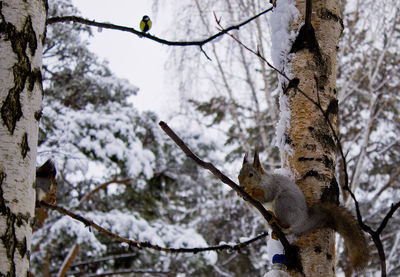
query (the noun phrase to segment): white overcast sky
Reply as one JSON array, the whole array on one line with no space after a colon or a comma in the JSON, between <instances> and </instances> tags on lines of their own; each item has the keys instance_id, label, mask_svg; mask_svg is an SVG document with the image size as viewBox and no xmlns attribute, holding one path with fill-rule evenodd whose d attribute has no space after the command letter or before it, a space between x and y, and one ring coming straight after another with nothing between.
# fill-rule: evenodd
<instances>
[{"instance_id":1,"label":"white overcast sky","mask_svg":"<svg viewBox=\"0 0 400 277\"><path fill-rule=\"evenodd\" d=\"M166 81L164 66L167 56L168 47L144 38L140 38L130 33L113 30L107 30L103 29L100 33L96 28L93 28L93 37L89 38L90 46L89 48L98 55L101 59L105 59L109 62L111 70L119 77L128 79L134 85L140 88L138 95L133 100L135 106L141 110L153 110L160 114L170 111L171 105L178 105L172 98L176 94L173 89L166 87L172 83ZM168 11L161 11L155 16L152 11L152 1L148 0L73 0L74 5L80 10L82 16L87 19L133 27L139 31L139 23L143 15L149 15L153 22L153 25L150 33L160 37L165 38L164 34L169 25Z\"/></svg>"}]
</instances>

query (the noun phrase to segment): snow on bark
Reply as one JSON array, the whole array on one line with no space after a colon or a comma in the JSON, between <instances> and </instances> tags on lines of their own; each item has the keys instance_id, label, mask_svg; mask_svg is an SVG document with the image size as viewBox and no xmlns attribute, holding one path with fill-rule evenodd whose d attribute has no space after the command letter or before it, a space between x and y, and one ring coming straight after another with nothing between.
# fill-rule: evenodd
<instances>
[{"instance_id":1,"label":"snow on bark","mask_svg":"<svg viewBox=\"0 0 400 277\"><path fill-rule=\"evenodd\" d=\"M0 66L0 196L0 275L11 276L27 276L29 268L29 262L31 235L31 226L34 214L35 200L35 191L34 187L35 171L36 148L38 136L38 122L41 113L42 83L40 70L42 57L42 42L44 37L46 10L45 1L36 1L8 0L0 2L0 55L2 60Z\"/></svg>"},{"instance_id":2,"label":"snow on bark","mask_svg":"<svg viewBox=\"0 0 400 277\"><path fill-rule=\"evenodd\" d=\"M335 0L324 1L316 0L312 1L311 25L305 25L306 0L279 0L271 20L272 38L272 58L275 66L287 76L279 76L280 104L280 120L277 127L277 142L281 153L282 167L289 169L295 177L296 182L305 194L308 205L318 201L338 201L338 189L335 177L336 146L331 129L326 120L325 115L329 120L335 130L336 125L338 106L336 86L336 59L337 43L343 27L341 18L339 1ZM294 243L300 247L303 268L305 276L334 276L335 270L334 234L332 230L320 230L299 237ZM317 107L316 102L320 105L325 114ZM292 81L288 83L287 77Z\"/></svg>"},{"instance_id":3,"label":"snow on bark","mask_svg":"<svg viewBox=\"0 0 400 277\"><path fill-rule=\"evenodd\" d=\"M287 77L292 78L293 76L289 65L291 58L296 54L290 54L290 49L296 37L297 29L300 26L300 22L301 16L295 5L295 0L280 0L270 18L272 44L271 49L271 55L274 66L279 70L285 73ZM276 145L280 151L282 165L282 169L289 166L285 162L284 155L290 155L293 153L290 144L285 143L286 139L285 136L286 130L290 129L290 121L291 113L287 97L286 95L282 93L282 87L287 83L287 79L278 73L279 85L278 89L280 93L279 100L279 106L280 110L279 121L276 127ZM291 26L297 22L298 27L293 29Z\"/></svg>"}]
</instances>

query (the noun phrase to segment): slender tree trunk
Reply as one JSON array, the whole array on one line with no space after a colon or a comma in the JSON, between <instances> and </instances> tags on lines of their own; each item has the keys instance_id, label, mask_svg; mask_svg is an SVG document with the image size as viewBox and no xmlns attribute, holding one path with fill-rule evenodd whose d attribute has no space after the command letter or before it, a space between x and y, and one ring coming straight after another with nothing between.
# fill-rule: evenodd
<instances>
[{"instance_id":1,"label":"slender tree trunk","mask_svg":"<svg viewBox=\"0 0 400 277\"><path fill-rule=\"evenodd\" d=\"M283 166L289 168L306 197L309 206L318 201L338 201L338 185L335 177L336 143L331 129L326 119L327 116L336 132L338 106L336 86L336 59L338 38L343 30L340 9L340 2L336 0L313 0L310 25L306 23L306 0L278 0L275 14L275 20L282 20L283 11L293 10L287 26L289 34L286 45L287 49L277 49L276 44L282 42L282 34L275 32L283 26L273 25L273 45L275 42L275 51L282 51L275 54L274 62L293 82L288 81L280 77L282 89L280 98L281 112L281 128L278 133L281 143L281 151ZM335 245L334 234L332 230L323 229L308 233L297 238L295 244L300 247L303 269L305 276L335 276ZM291 272L292 276L302 276L297 273ZM319 109L316 103L322 107L324 113ZM310 99L304 96L303 91Z\"/></svg>"},{"instance_id":2,"label":"slender tree trunk","mask_svg":"<svg viewBox=\"0 0 400 277\"><path fill-rule=\"evenodd\" d=\"M34 181L35 177L35 164L38 134L38 121L41 115L42 83L40 68L42 60L42 45L44 38L47 1L39 1L7 0L0 2L0 51L1 55L0 72L0 111L1 115L0 124L0 276L27 276L29 269L29 263L31 236L32 232L31 226L34 215L35 199Z\"/></svg>"}]
</instances>

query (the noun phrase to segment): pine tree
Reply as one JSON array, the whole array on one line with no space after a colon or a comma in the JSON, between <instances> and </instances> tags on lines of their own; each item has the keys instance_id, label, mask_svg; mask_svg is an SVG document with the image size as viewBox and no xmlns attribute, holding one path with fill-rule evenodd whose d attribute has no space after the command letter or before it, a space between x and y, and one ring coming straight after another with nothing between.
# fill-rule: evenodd
<instances>
[{"instance_id":1,"label":"pine tree","mask_svg":"<svg viewBox=\"0 0 400 277\"><path fill-rule=\"evenodd\" d=\"M90 30L74 24L48 26L44 55L45 66L44 83L45 93L43 115L40 123L39 164L50 157L56 162L58 173L58 204L77 211L123 237L146 241L166 247L199 247L208 245L194 223L203 211L199 208L220 192L207 193L209 179L162 134L158 124L159 119L153 112L138 112L132 103L138 88L113 75L105 62L99 62L97 57L87 49L87 43L80 38L82 33L90 34ZM136 249L116 242L104 234L92 232L81 223L67 216L52 213L43 227L33 234L32 270L36 275L47 276L61 270L61 265L71 250L78 249L69 272L81 271L88 272L139 269L179 272L188 268L200 275L206 272L217 256L213 253L185 256L172 256L162 253ZM202 157L214 149L206 143L202 133L193 131L184 136ZM50 3L49 16L79 13L67 0ZM101 257L106 259L101 264L91 261ZM74 267L80 260L80 268Z\"/></svg>"}]
</instances>

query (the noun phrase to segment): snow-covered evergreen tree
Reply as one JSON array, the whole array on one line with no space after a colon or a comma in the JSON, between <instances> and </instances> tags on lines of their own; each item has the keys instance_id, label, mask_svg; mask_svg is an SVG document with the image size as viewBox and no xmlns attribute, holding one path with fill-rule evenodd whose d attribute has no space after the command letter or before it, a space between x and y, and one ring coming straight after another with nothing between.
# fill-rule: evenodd
<instances>
[{"instance_id":1,"label":"snow-covered evergreen tree","mask_svg":"<svg viewBox=\"0 0 400 277\"><path fill-rule=\"evenodd\" d=\"M242 236L251 237L263 230L263 218L248 211L240 198L200 169L179 150L159 129L157 115L151 112L139 112L134 105L138 88L112 74L107 65L89 51L81 36L91 34L88 28L78 24L53 24L48 27L44 53L44 106L39 135L38 165L50 157L56 161L59 182L58 203L87 217L122 236L170 247L204 246L237 239ZM342 8L345 29L339 46L337 91L339 100L339 125L341 141L346 155L351 187L356 193L365 222L376 229L393 203L399 202L398 163L400 159L398 135L400 110L398 70L399 34L399 2L394 0L374 1L349 1ZM182 91L182 105L188 112L182 116L188 124L178 126L177 131L199 156L217 161L235 178L243 153L257 147L269 170L279 166L279 152L274 146L276 141L275 126L278 120L277 75L257 57L225 35L221 40L205 45L203 49L213 61L208 60L196 48L176 48L170 63L178 66ZM52 212L45 225L35 233L31 265L37 276L56 273L70 251L80 248L68 273L99 272L145 269L189 276L262 276L267 264L265 242L260 241L239 252L170 255L149 250L132 249L90 229L68 217ZM224 27L237 23L265 9L265 1L197 1L179 1L179 21L174 21L177 38L195 39L215 33L214 10ZM268 13L233 33L241 41L268 58L270 45ZM387 257L388 274L398 275L399 221L392 217L382 236ZM66 0L50 1L49 15L77 15L78 11ZM367 274L375 274L380 270L376 250L372 250L372 260ZM350 275L351 271L342 262L343 247L339 244L339 269ZM340 185L345 184L340 159L337 163L337 178ZM353 210L352 202L344 191L343 200ZM209 137L218 137L216 145Z\"/></svg>"},{"instance_id":2,"label":"snow-covered evergreen tree","mask_svg":"<svg viewBox=\"0 0 400 277\"><path fill-rule=\"evenodd\" d=\"M87 47L87 43L79 37L84 33L90 34L90 30L74 24L56 24L48 27L44 53L45 62L44 87L45 93L43 114L40 124L40 134L38 154L38 164L51 157L55 161L58 172L58 204L73 210L121 236L166 247L203 247L208 245L205 234L211 230L202 227L201 216L217 209L214 204L215 197L224 194L220 186L213 185L212 180L181 152L162 132L158 125L158 118L153 112L139 112L134 106L134 96L139 89L112 74L105 62L101 62ZM71 248L80 247L74 262L81 261L79 268L72 265L69 272L92 272L117 271L122 269L164 271L204 274L211 270L217 259L217 253L173 255L153 251L141 250L124 245L103 234L95 232L69 217L52 212L42 228L34 232L33 251L31 258L32 272L39 276L57 273ZM183 137L200 156L205 156L212 150L212 141L208 141L201 132L182 130ZM50 2L49 16L73 14L79 14L69 1L60 0ZM101 263L83 261L101 257L112 257ZM124 254L124 258L114 256Z\"/></svg>"}]
</instances>

